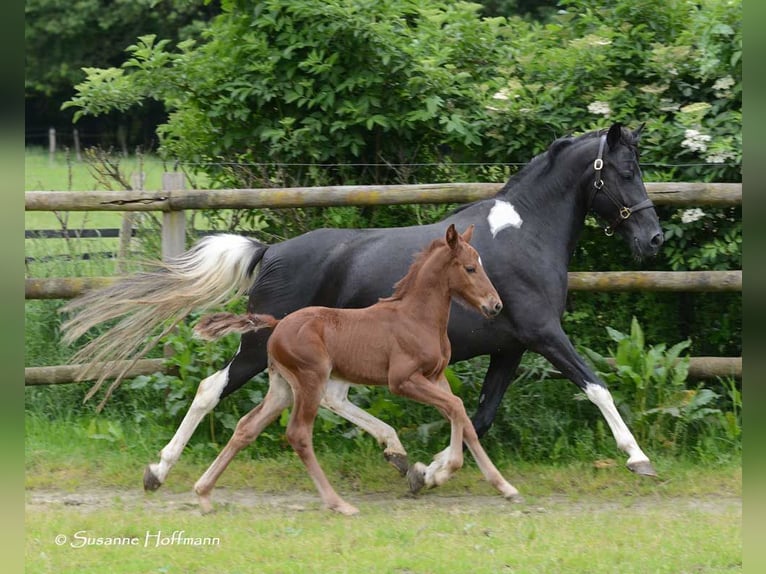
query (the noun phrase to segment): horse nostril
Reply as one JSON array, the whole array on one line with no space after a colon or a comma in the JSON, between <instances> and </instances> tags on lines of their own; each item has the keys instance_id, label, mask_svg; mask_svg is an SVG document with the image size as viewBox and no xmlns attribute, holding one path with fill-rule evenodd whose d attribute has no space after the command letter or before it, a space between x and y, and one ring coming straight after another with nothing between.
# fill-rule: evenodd
<instances>
[{"instance_id":1,"label":"horse nostril","mask_svg":"<svg viewBox=\"0 0 766 574\"><path fill-rule=\"evenodd\" d=\"M657 247L661 246L664 241L664 237L662 233L661 232L656 234L655 234L650 241L650 245L653 247L657 248Z\"/></svg>"},{"instance_id":2,"label":"horse nostril","mask_svg":"<svg viewBox=\"0 0 766 574\"><path fill-rule=\"evenodd\" d=\"M497 302L494 307L494 311L496 314L500 312L501 311L503 307L502 303L498 302Z\"/></svg>"}]
</instances>

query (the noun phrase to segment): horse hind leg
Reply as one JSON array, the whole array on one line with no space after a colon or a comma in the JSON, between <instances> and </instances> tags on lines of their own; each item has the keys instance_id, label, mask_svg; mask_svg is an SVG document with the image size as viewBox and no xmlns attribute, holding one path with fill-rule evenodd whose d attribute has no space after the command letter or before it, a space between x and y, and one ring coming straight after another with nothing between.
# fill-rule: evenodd
<instances>
[{"instance_id":1,"label":"horse hind leg","mask_svg":"<svg viewBox=\"0 0 766 574\"><path fill-rule=\"evenodd\" d=\"M389 425L354 404L348 399L349 383L343 380L330 378L321 405L342 417L373 436L381 445L385 445L384 454L385 459L397 469L402 477L407 474L409 467L407 454L395 430Z\"/></svg>"},{"instance_id":2,"label":"horse hind leg","mask_svg":"<svg viewBox=\"0 0 766 574\"><path fill-rule=\"evenodd\" d=\"M229 366L204 379L199 385L193 402L171 440L160 452L160 462L148 464L144 473L143 482L145 491L153 491L158 489L165 481L169 472L178 460L183 450L199 424L206 415L213 410L218 403L222 392L229 380Z\"/></svg>"},{"instance_id":3,"label":"horse hind leg","mask_svg":"<svg viewBox=\"0 0 766 574\"><path fill-rule=\"evenodd\" d=\"M324 504L329 509L349 516L359 513L358 509L341 498L330 484L317 459L313 447L313 425L319 409L325 378L304 373L301 382L297 378L289 381L294 390L294 405L286 431L287 439L303 463L316 487ZM307 384L307 379L317 378Z\"/></svg>"},{"instance_id":4,"label":"horse hind leg","mask_svg":"<svg viewBox=\"0 0 766 574\"><path fill-rule=\"evenodd\" d=\"M292 391L286 381L277 373L271 371L269 389L262 402L239 420L232 437L219 454L215 460L195 484L194 488L203 514L212 511L210 496L217 480L238 452L253 442L264 429L279 416L284 409L289 407L293 401Z\"/></svg>"}]
</instances>

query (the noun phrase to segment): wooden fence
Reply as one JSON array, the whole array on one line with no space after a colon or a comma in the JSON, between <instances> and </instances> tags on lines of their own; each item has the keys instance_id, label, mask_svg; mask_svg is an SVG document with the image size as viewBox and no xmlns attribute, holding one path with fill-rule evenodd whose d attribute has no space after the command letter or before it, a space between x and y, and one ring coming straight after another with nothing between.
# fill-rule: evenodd
<instances>
[{"instance_id":1,"label":"wooden fence","mask_svg":"<svg viewBox=\"0 0 766 574\"><path fill-rule=\"evenodd\" d=\"M185 210L209 209L320 207L346 205L387 205L417 203L462 203L492 197L503 185L495 183L456 183L409 185L349 186L247 189L186 190L183 173L165 173L163 177L163 189L156 191L30 191L25 194L26 211L161 211L163 215L162 236L162 253L165 258L181 254L185 248ZM724 271L670 272L647 271L641 272L569 272L569 290L604 291L666 291L711 292L742 291L742 270ZM742 184L700 183L646 183L647 192L655 205L690 206L734 206L742 204ZM47 299L72 298L89 289L109 284L114 279L105 277L79 278L26 278L25 295L26 299ZM741 357L693 357L689 375L695 379L722 376L741 376ZM25 384L47 384L73 382L75 369L71 366L31 367L25 370ZM161 360L143 360L128 376L161 370Z\"/></svg>"}]
</instances>

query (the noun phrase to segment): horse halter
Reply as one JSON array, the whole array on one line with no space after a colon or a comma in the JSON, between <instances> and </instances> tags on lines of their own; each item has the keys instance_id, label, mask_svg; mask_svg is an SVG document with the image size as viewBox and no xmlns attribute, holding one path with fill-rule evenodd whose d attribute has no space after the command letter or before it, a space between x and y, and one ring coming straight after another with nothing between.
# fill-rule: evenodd
<instances>
[{"instance_id":1,"label":"horse halter","mask_svg":"<svg viewBox=\"0 0 766 574\"><path fill-rule=\"evenodd\" d=\"M589 210L596 195L599 191L603 192L606 196L619 210L619 216L615 221L604 228L605 235L612 236L619 225L630 217L634 213L654 206L653 202L648 198L630 207L626 206L606 188L605 183L601 177L601 171L604 166L603 156L607 135L602 135L600 139L598 155L593 165L595 172L594 188L588 204Z\"/></svg>"}]
</instances>

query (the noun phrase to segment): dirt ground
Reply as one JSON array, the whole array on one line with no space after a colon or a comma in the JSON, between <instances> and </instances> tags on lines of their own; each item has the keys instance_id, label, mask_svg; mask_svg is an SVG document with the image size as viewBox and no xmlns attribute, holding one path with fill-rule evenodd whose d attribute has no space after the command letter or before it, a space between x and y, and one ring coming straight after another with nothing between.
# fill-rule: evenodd
<instances>
[{"instance_id":1,"label":"dirt ground","mask_svg":"<svg viewBox=\"0 0 766 574\"><path fill-rule=\"evenodd\" d=\"M104 488L78 492L44 489L31 489L26 491L26 512L43 511L57 507L68 507L84 513L93 512L103 508L116 506L127 509L141 508L155 512L200 512L193 492L180 492L160 491L148 494L139 489L120 489ZM645 496L619 500L590 499L583 497L573 499L563 496L552 495L545 497L535 497L534 501L523 501L513 505L512 512L522 514L555 512L559 513L619 510L629 508L635 511L647 511L661 507L666 509L670 498L657 496ZM454 512L470 514L490 506L496 506L502 499L496 495L446 495L428 491L414 500L406 496L393 496L389 494L350 494L345 497L355 504L369 506L413 503L421 507L442 507ZM318 494L305 492L282 494L264 493L246 489L217 488L214 494L214 503L217 507L266 508L297 512L318 509L320 505ZM694 509L714 514L719 513L742 512L742 497L728 495L717 497L673 497L672 502L675 509Z\"/></svg>"}]
</instances>

